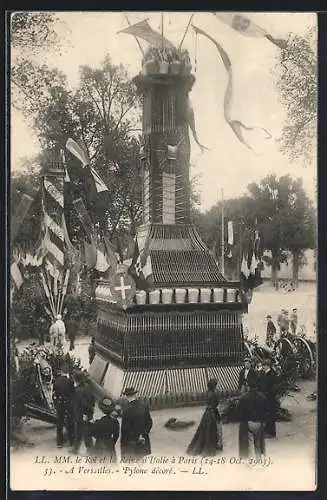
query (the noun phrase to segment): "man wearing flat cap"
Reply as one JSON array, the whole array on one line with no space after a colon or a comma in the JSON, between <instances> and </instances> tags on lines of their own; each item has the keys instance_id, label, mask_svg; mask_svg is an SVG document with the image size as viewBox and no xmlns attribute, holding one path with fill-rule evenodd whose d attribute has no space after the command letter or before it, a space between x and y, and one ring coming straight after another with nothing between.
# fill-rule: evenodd
<instances>
[{"instance_id":1,"label":"man wearing flat cap","mask_svg":"<svg viewBox=\"0 0 327 500\"><path fill-rule=\"evenodd\" d=\"M266 319L267 319L266 339L266 344L269 348L273 347L275 339L276 333L276 328L272 320L272 316L271 315L267 315Z\"/></svg>"},{"instance_id":2,"label":"man wearing flat cap","mask_svg":"<svg viewBox=\"0 0 327 500\"><path fill-rule=\"evenodd\" d=\"M123 394L128 402L124 408L121 426L121 457L127 457L132 456L138 458L151 454L151 447L149 435L152 425L152 420L148 405L143 401L137 398L137 391L132 386L124 390Z\"/></svg>"}]
</instances>

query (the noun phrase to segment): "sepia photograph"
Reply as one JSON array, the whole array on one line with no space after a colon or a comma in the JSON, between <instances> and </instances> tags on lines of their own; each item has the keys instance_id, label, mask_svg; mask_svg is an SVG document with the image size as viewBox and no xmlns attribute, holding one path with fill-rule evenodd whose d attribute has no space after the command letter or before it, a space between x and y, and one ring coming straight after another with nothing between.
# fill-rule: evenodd
<instances>
[{"instance_id":1,"label":"sepia photograph","mask_svg":"<svg viewBox=\"0 0 327 500\"><path fill-rule=\"evenodd\" d=\"M314 491L317 487L317 347L318 333L317 302L317 15L311 12L19 11L10 13L8 70L10 89L8 109L10 116L9 214L10 218L8 368L10 389L8 446L11 490L82 491Z\"/></svg>"}]
</instances>

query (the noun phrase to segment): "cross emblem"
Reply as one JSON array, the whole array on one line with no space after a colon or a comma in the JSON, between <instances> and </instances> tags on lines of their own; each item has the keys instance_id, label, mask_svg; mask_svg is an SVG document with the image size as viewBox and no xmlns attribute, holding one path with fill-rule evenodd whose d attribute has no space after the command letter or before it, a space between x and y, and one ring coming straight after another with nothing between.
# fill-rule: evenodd
<instances>
[{"instance_id":1,"label":"cross emblem","mask_svg":"<svg viewBox=\"0 0 327 500\"><path fill-rule=\"evenodd\" d=\"M122 275L120 278L120 286L116 286L115 289L116 291L120 291L122 300L126 300L126 295L125 290L129 290L131 289L131 285L125 285L124 278Z\"/></svg>"},{"instance_id":2,"label":"cross emblem","mask_svg":"<svg viewBox=\"0 0 327 500\"><path fill-rule=\"evenodd\" d=\"M235 30L240 31L247 31L245 30L249 27L250 21L242 16L238 15L234 15L233 24L232 26Z\"/></svg>"},{"instance_id":3,"label":"cross emblem","mask_svg":"<svg viewBox=\"0 0 327 500\"><path fill-rule=\"evenodd\" d=\"M115 301L117 302L119 306L125 309L133 303L133 299L135 294L135 283L132 277L128 273L128 267L122 264L118 266L118 272L110 277L110 288Z\"/></svg>"}]
</instances>

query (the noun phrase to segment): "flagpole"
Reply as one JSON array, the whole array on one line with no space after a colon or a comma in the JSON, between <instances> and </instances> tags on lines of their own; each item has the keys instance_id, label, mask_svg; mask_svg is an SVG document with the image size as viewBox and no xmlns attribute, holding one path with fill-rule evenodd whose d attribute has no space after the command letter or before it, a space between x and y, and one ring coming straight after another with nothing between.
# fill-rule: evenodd
<instances>
[{"instance_id":1,"label":"flagpole","mask_svg":"<svg viewBox=\"0 0 327 500\"><path fill-rule=\"evenodd\" d=\"M184 34L178 47L178 51L179 49L180 51L185 38L188 31L193 18L195 14L193 13L190 17L189 21L185 30Z\"/></svg>"},{"instance_id":2,"label":"flagpole","mask_svg":"<svg viewBox=\"0 0 327 500\"><path fill-rule=\"evenodd\" d=\"M221 256L222 273L224 276L225 272L225 262L224 258L225 254L225 246L224 223L224 196L223 187L221 190L221 201L222 203L221 216Z\"/></svg>"},{"instance_id":3,"label":"flagpole","mask_svg":"<svg viewBox=\"0 0 327 500\"><path fill-rule=\"evenodd\" d=\"M143 56L144 56L144 52L140 43L138 39L136 39L138 38L134 36L135 39L141 51ZM129 26L131 26L131 24L126 14L124 14L124 16Z\"/></svg>"},{"instance_id":4,"label":"flagpole","mask_svg":"<svg viewBox=\"0 0 327 500\"><path fill-rule=\"evenodd\" d=\"M162 49L164 46L164 16L162 11L161 14L161 28L162 44Z\"/></svg>"},{"instance_id":5,"label":"flagpole","mask_svg":"<svg viewBox=\"0 0 327 500\"><path fill-rule=\"evenodd\" d=\"M239 224L240 229L239 232L239 250L238 267L237 272L238 270L238 280L240 280L241 274L241 263L243 256L243 228L244 224L242 220Z\"/></svg>"}]
</instances>

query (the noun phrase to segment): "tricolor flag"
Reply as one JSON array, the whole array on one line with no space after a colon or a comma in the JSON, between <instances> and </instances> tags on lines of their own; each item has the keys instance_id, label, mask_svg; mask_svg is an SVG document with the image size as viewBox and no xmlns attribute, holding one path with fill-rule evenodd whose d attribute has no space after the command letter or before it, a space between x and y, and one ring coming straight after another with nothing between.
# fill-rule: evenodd
<instances>
[{"instance_id":1,"label":"tricolor flag","mask_svg":"<svg viewBox=\"0 0 327 500\"><path fill-rule=\"evenodd\" d=\"M263 139L269 139L273 136L265 129L260 127L248 127L240 121L231 119L231 115L233 100L233 75L231 62L226 52L216 40L198 27L193 26L193 28L197 34L201 34L213 42L217 49L226 69L228 76L228 82L224 99L224 116L226 121L240 141L250 149L253 149L249 142L251 140L249 132L260 131L263 135Z\"/></svg>"},{"instance_id":2,"label":"tricolor flag","mask_svg":"<svg viewBox=\"0 0 327 500\"><path fill-rule=\"evenodd\" d=\"M285 48L287 43L285 40L274 37L265 30L251 21L251 20L240 13L233 12L229 13L214 12L213 14L220 20L228 25L233 29L242 34L246 36L253 37L266 38L281 49Z\"/></svg>"},{"instance_id":3,"label":"tricolor flag","mask_svg":"<svg viewBox=\"0 0 327 500\"><path fill-rule=\"evenodd\" d=\"M99 193L108 191L108 188L94 168L90 166L90 161L86 152L77 142L70 138L66 141L66 149L71 152L81 163L83 168L89 168L89 170L93 179L96 192Z\"/></svg>"},{"instance_id":4,"label":"tricolor flag","mask_svg":"<svg viewBox=\"0 0 327 500\"><path fill-rule=\"evenodd\" d=\"M262 255L261 246L261 241L259 233L257 230L249 230L244 233L243 242L241 266L241 275L240 279L242 287L245 292L251 289L253 289L262 284L260 264Z\"/></svg>"},{"instance_id":5,"label":"tricolor flag","mask_svg":"<svg viewBox=\"0 0 327 500\"><path fill-rule=\"evenodd\" d=\"M168 48L175 49L174 45L168 39L164 37L158 32L152 29L147 20L142 20L144 21L139 22L124 29L119 31L118 34L122 33L131 35L137 38L140 38L147 41L153 46L157 48Z\"/></svg>"}]
</instances>

